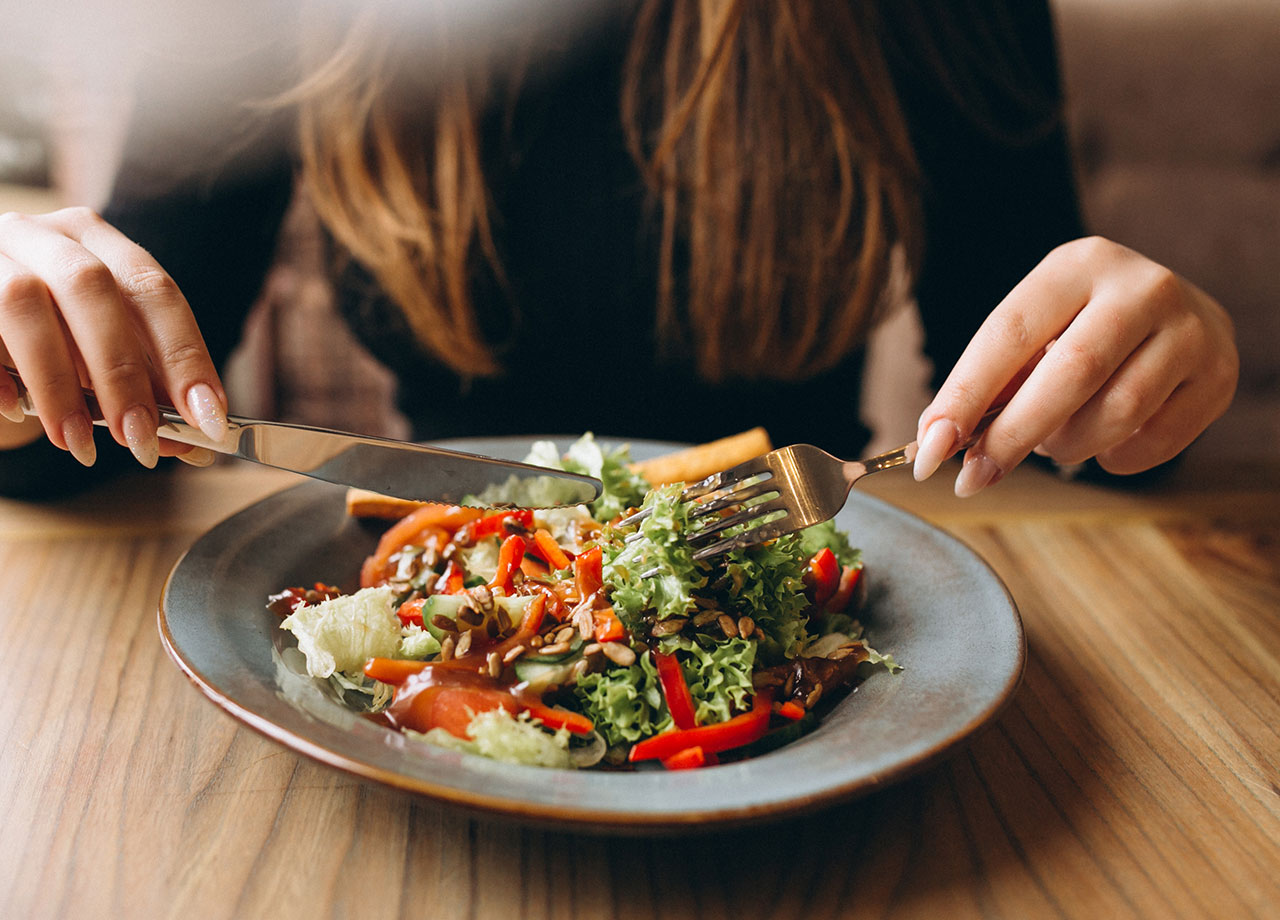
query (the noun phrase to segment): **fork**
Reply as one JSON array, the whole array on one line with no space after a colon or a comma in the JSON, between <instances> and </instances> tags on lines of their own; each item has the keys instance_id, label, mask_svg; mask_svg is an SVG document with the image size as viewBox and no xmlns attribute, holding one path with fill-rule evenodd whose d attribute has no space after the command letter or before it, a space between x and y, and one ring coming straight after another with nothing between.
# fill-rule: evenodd
<instances>
[{"instance_id":1,"label":"fork","mask_svg":"<svg viewBox=\"0 0 1280 920\"><path fill-rule=\"evenodd\" d=\"M866 475L913 463L919 446L915 441L859 461L845 461L811 444L797 444L780 448L716 473L684 488L680 500L700 502L688 517L692 523L711 519L686 537L695 548L693 560L705 560L739 548L766 542L830 519L842 509L853 486ZM973 445L1000 410L996 408L985 414L959 451ZM621 527L639 523L650 515L647 508L616 522ZM732 534L719 536L735 528L741 528ZM639 534L631 534L627 540L638 539Z\"/></svg>"}]
</instances>

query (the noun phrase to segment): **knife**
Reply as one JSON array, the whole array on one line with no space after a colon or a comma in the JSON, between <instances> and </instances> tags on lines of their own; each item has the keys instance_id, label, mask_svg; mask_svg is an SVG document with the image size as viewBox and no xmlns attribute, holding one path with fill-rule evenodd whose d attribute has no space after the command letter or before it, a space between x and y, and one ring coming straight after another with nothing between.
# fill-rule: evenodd
<instances>
[{"instance_id":1,"label":"knife","mask_svg":"<svg viewBox=\"0 0 1280 920\"><path fill-rule=\"evenodd\" d=\"M159 405L159 437L327 481L414 501L460 504L491 486L518 486L522 494L540 496L544 505L570 505L590 502L600 495L603 485L598 479L578 474L442 448L315 427L228 416L228 434L216 443L200 430L187 424L173 407ZM27 415L35 415L34 404L16 369L1 364L18 385L20 406ZM94 391L85 389L84 396L93 424L107 427Z\"/></svg>"}]
</instances>

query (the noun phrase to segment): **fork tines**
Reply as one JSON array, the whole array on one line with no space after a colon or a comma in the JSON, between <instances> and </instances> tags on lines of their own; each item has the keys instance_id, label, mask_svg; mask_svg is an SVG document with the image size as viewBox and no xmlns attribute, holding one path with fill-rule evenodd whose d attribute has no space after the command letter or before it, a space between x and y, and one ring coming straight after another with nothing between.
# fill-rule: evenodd
<instances>
[{"instance_id":1,"label":"fork tines","mask_svg":"<svg viewBox=\"0 0 1280 920\"><path fill-rule=\"evenodd\" d=\"M694 560L708 559L738 547L762 542L772 538L773 534L758 529L779 522L787 513L765 455L713 475L686 487L681 494L681 501L696 501L699 506L688 515L692 523L704 523L687 536L689 543L697 548L693 555ZM618 521L617 526L637 525L651 514L646 508ZM734 528L746 528L719 540L714 538ZM626 538L628 542L640 538L637 532ZM659 573L655 570L642 576L649 577ZM782 527L778 535L787 532L788 528Z\"/></svg>"}]
</instances>

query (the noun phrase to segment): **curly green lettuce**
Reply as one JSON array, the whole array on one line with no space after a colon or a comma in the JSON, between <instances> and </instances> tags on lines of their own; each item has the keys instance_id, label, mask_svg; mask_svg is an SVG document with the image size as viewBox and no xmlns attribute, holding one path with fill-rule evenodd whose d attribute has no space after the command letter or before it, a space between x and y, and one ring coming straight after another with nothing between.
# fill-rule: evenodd
<instances>
[{"instance_id":1,"label":"curly green lettuce","mask_svg":"<svg viewBox=\"0 0 1280 920\"><path fill-rule=\"evenodd\" d=\"M634 534L605 533L603 579L615 610L629 630L638 631L642 618L649 616L659 620L689 614L694 608L694 594L707 584L706 568L694 562L692 549L687 540L689 504L680 500L681 485L677 483L651 491L640 506L651 514L640 522Z\"/></svg>"}]
</instances>

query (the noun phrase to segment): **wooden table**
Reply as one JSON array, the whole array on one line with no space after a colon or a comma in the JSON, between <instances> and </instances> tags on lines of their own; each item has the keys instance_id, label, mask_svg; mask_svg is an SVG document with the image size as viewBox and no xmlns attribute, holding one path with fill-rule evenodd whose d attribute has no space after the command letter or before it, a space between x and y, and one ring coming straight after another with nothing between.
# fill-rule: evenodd
<instances>
[{"instance_id":1,"label":"wooden table","mask_svg":"<svg viewBox=\"0 0 1280 920\"><path fill-rule=\"evenodd\" d=\"M955 532L987 558L1009 585L1025 620L1030 652L1025 684L996 723L945 763L897 787L804 819L686 839L582 837L485 822L316 765L240 726L192 688L159 646L154 613L165 573L186 546L215 521L293 479L245 465L142 475L69 504L0 507L0 918L281 917L585 918L1076 917L1278 917L1280 904L1280 469L1239 470L1215 483L1189 474L1153 490L1118 493L1023 468L987 494L961 503L941 478L918 487L906 476L875 477L867 487Z\"/></svg>"}]
</instances>

